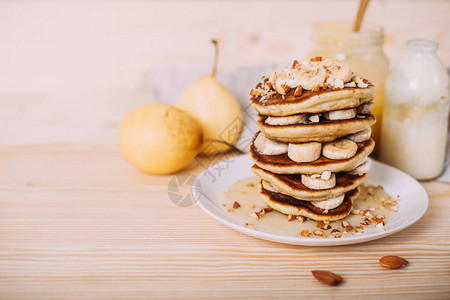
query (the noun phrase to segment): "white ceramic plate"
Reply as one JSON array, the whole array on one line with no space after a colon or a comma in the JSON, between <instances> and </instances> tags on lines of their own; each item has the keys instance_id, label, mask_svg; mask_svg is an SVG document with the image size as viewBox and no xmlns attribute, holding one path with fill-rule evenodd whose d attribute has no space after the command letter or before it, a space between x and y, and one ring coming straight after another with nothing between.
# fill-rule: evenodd
<instances>
[{"instance_id":1,"label":"white ceramic plate","mask_svg":"<svg viewBox=\"0 0 450 300\"><path fill-rule=\"evenodd\" d=\"M372 160L372 166L365 183L383 186L386 192L393 196L400 195L399 210L387 223L383 230L376 230L356 235L339 238L341 239L329 238L291 236L264 232L249 228L233 219L221 204L223 194L234 182L254 175L249 168L254 164L249 155L242 156L231 158L213 165L201 173L197 178L192 188L192 193L198 204L205 212L218 221L231 228L254 237L276 242L296 245L317 246L330 246L360 243L377 239L393 234L402 230L413 224L423 216L428 206L428 197L422 186L412 177L397 169L376 161Z\"/></svg>"}]
</instances>

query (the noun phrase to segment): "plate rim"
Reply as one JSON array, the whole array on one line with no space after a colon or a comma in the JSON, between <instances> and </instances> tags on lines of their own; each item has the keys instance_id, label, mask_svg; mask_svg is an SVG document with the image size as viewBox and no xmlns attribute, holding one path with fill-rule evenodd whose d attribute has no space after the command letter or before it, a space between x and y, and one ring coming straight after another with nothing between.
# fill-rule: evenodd
<instances>
[{"instance_id":1,"label":"plate rim","mask_svg":"<svg viewBox=\"0 0 450 300\"><path fill-rule=\"evenodd\" d=\"M247 227L242 224L237 224L229 221L221 217L212 211L205 205L204 201L215 202L207 197L203 192L198 193L202 185L200 177L210 171L216 165L220 163L220 161L204 170L197 176L191 189L196 203L199 207L211 217L222 224L235 230L253 237L273 242L285 244L307 246L335 246L356 244L376 240L399 232L409 227L414 224L422 218L428 209L429 203L429 198L427 193L423 186L418 181L408 174L396 168L374 159L370 157L371 162L374 162L384 168L390 169L400 173L416 183L424 195L423 201L424 209L411 221L400 225L389 230L377 231L371 231L370 233L338 238L320 238L296 236L282 235L274 233L261 231ZM236 157L241 160L247 159L251 159L249 153ZM244 178L238 178L237 181ZM237 159L234 156L232 159Z\"/></svg>"}]
</instances>

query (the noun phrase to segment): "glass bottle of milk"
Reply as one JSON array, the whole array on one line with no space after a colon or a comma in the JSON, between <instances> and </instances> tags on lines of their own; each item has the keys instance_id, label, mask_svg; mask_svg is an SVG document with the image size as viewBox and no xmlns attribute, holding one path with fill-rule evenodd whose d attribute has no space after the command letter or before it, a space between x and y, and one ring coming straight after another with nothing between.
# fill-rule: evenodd
<instances>
[{"instance_id":1,"label":"glass bottle of milk","mask_svg":"<svg viewBox=\"0 0 450 300\"><path fill-rule=\"evenodd\" d=\"M422 180L437 178L443 170L445 159L450 97L449 91L449 75L442 65L436 53L438 46L437 42L429 40L408 40L407 45L407 52L388 76L386 81L385 106L383 116L380 155L381 160L408 173L417 179Z\"/></svg>"}]
</instances>

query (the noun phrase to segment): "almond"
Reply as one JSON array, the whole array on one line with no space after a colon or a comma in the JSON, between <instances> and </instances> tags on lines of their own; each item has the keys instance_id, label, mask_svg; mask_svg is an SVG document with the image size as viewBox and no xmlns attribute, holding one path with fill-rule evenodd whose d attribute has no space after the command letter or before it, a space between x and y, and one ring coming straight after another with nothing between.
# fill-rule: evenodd
<instances>
[{"instance_id":1,"label":"almond","mask_svg":"<svg viewBox=\"0 0 450 300\"><path fill-rule=\"evenodd\" d=\"M305 237L309 237L310 235L308 230L304 230L302 231L301 232L301 236Z\"/></svg>"},{"instance_id":2,"label":"almond","mask_svg":"<svg viewBox=\"0 0 450 300\"><path fill-rule=\"evenodd\" d=\"M298 86L295 91L294 94L294 96L298 97L302 95L303 91L303 90L302 86Z\"/></svg>"},{"instance_id":3,"label":"almond","mask_svg":"<svg viewBox=\"0 0 450 300\"><path fill-rule=\"evenodd\" d=\"M383 256L379 261L380 265L383 267L391 269L397 269L407 265L408 263L409 262L405 259L401 257L397 256Z\"/></svg>"},{"instance_id":4,"label":"almond","mask_svg":"<svg viewBox=\"0 0 450 300\"><path fill-rule=\"evenodd\" d=\"M325 284L331 286L336 286L342 283L343 280L341 276L337 274L333 273L329 271L319 270L312 270L311 272L316 279Z\"/></svg>"},{"instance_id":5,"label":"almond","mask_svg":"<svg viewBox=\"0 0 450 300\"><path fill-rule=\"evenodd\" d=\"M275 89L278 93L282 95L285 95L289 92L290 88L290 87L283 83L283 84L279 85L281 86L276 86Z\"/></svg>"}]
</instances>

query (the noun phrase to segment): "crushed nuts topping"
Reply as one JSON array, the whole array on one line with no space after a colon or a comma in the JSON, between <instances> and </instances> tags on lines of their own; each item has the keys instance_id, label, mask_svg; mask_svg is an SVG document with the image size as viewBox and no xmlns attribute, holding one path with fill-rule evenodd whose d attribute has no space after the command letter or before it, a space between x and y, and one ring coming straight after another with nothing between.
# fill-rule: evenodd
<instances>
[{"instance_id":1,"label":"crushed nuts topping","mask_svg":"<svg viewBox=\"0 0 450 300\"><path fill-rule=\"evenodd\" d=\"M309 230L304 230L300 232L301 236L306 237L310 237L310 235Z\"/></svg>"}]
</instances>

